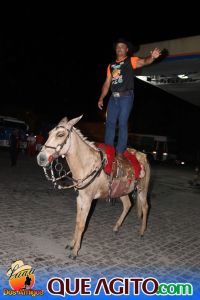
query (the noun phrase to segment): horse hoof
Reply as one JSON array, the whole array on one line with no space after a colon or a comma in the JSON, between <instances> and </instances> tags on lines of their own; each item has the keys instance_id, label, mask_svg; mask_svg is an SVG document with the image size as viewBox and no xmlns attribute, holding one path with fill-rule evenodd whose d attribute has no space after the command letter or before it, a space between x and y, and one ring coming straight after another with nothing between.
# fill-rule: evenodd
<instances>
[{"instance_id":1,"label":"horse hoof","mask_svg":"<svg viewBox=\"0 0 200 300\"><path fill-rule=\"evenodd\" d=\"M141 240L144 236L142 233L140 236Z\"/></svg>"},{"instance_id":2,"label":"horse hoof","mask_svg":"<svg viewBox=\"0 0 200 300\"><path fill-rule=\"evenodd\" d=\"M72 246L68 245L66 245L65 249L73 250L72 249L74 248Z\"/></svg>"},{"instance_id":3,"label":"horse hoof","mask_svg":"<svg viewBox=\"0 0 200 300\"><path fill-rule=\"evenodd\" d=\"M72 255L71 253L69 256L70 259L75 260L76 260L76 258L77 256Z\"/></svg>"}]
</instances>

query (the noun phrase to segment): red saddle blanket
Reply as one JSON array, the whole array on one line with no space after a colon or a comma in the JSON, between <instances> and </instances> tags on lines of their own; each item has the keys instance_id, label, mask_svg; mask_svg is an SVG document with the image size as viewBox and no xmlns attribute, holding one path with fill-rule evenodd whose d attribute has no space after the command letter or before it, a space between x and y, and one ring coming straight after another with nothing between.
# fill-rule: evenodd
<instances>
[{"instance_id":1,"label":"red saddle blanket","mask_svg":"<svg viewBox=\"0 0 200 300\"><path fill-rule=\"evenodd\" d=\"M104 168L105 173L110 174L112 170L112 165L115 155L115 148L112 146L101 143L95 145L97 146L97 147L102 149L105 153L107 157L107 162ZM135 179L139 178L139 177L141 170L141 166L138 160L135 155L131 153L127 150L126 149L123 153L124 157L131 163L134 169L135 175Z\"/></svg>"}]
</instances>

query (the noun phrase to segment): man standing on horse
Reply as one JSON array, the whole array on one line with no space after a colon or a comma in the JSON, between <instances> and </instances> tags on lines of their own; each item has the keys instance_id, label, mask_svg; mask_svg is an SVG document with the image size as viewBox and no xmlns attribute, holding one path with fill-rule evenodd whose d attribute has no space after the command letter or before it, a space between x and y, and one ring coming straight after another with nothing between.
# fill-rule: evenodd
<instances>
[{"instance_id":1,"label":"man standing on horse","mask_svg":"<svg viewBox=\"0 0 200 300\"><path fill-rule=\"evenodd\" d=\"M144 58L140 58L132 55L132 51L133 47L131 43L123 39L120 39L115 42L114 47L116 54L116 60L108 65L107 72L107 76L102 88L102 92L98 101L98 106L102 111L103 105L103 101L110 88L112 93L109 100L107 110L106 130L104 143L114 147L115 131L117 120L119 123L119 131L118 140L116 148L117 156L119 157L123 157L123 153L127 146L128 134L128 119L133 105L134 97L134 70L136 69L150 64L157 58L161 55L161 51L157 48L151 51L150 55Z\"/></svg>"}]
</instances>

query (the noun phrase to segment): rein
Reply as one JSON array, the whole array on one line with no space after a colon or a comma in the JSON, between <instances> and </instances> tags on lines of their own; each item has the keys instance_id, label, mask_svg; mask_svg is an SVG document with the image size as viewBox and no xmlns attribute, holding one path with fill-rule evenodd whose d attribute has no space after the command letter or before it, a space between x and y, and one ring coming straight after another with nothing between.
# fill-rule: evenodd
<instances>
[{"instance_id":1,"label":"rein","mask_svg":"<svg viewBox=\"0 0 200 300\"><path fill-rule=\"evenodd\" d=\"M47 179L48 180L53 182L54 188L62 189L66 189L73 188L79 190L85 189L87 187L94 181L96 177L100 175L101 172L104 167L106 159L101 149L98 148L98 152L100 153L101 163L99 167L97 167L90 173L82 179L76 179L70 176L68 176L71 172L72 171L67 172L64 168L62 164L58 162L58 157L60 156L60 152L64 146L67 142L68 138L70 138L73 127L70 128L72 129L66 129L66 127L62 126L57 126L56 129L59 128L63 128L67 130L68 134L62 144L58 144L56 147L50 146L45 144L44 147L47 148L54 149L55 151L51 156L50 162L50 166L48 167L43 167L44 172ZM60 180L64 178L68 179L74 183L68 186L63 186L57 183ZM60 177L56 177L55 172L53 166L54 159L56 159L55 169L58 173ZM85 183L89 177L90 179L89 181ZM48 171L50 171L50 175L49 176Z\"/></svg>"},{"instance_id":2,"label":"rein","mask_svg":"<svg viewBox=\"0 0 200 300\"><path fill-rule=\"evenodd\" d=\"M103 153L101 149L97 149L100 154L101 162L100 167L96 167L92 172L87 175L82 179L76 179L70 176L67 176L72 172L70 171L66 171L61 163L58 162L58 156L56 159L55 170L59 173L59 177L56 177L55 172L53 167L53 163L52 161L49 167L48 168L44 167L43 166L44 173L46 178L53 183L54 187L54 188L63 189L68 189L73 188L79 190L85 189L87 187L94 181L97 176L99 176L104 166L106 160ZM67 186L63 186L58 183L59 179L60 180L64 178L68 179L73 182L75 182L71 185ZM55 149L58 147L55 147L45 146L51 148ZM90 178L91 177L89 181L85 183L86 180ZM63 144L62 148L66 142L65 140ZM48 171L50 171L50 175L49 176ZM67 139L70 136L68 135Z\"/></svg>"}]
</instances>

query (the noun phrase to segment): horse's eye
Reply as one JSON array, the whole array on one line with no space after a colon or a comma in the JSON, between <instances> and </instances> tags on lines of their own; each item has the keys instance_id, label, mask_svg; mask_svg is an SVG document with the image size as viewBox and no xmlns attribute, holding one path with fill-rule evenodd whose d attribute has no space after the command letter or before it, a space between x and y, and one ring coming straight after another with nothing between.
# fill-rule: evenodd
<instances>
[{"instance_id":1,"label":"horse's eye","mask_svg":"<svg viewBox=\"0 0 200 300\"><path fill-rule=\"evenodd\" d=\"M63 137L64 135L64 133L59 133L58 132L57 137Z\"/></svg>"}]
</instances>

